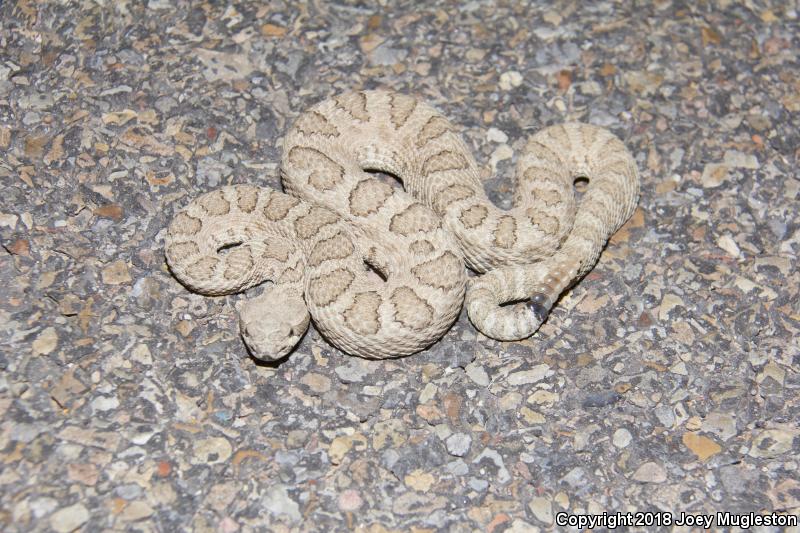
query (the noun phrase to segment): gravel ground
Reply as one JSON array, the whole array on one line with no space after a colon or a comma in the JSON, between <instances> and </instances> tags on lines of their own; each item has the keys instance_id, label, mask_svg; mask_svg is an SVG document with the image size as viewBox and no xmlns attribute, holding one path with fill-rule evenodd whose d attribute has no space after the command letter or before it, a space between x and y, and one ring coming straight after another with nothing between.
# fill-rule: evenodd
<instances>
[{"instance_id":1,"label":"gravel ground","mask_svg":"<svg viewBox=\"0 0 800 533\"><path fill-rule=\"evenodd\" d=\"M558 515L623 511L799 513L800 238L798 161L800 140L799 22L793 2L566 2L553 9L544 2L387 2L371 8L358 3L105 1L0 3L0 348L0 522L4 531L416 531L528 532L555 528ZM230 182L276 186L281 140L289 125L306 107L337 92L378 86L412 93L434 104L458 125L481 163L487 189L499 203L510 201L513 162L527 135L546 125L574 118L608 127L626 141L643 172L640 208L607 248L595 270L564 296L540 332L522 342L498 343L477 334L465 317L431 350L403 359L376 363L349 357L332 348L312 329L288 360L270 366L248 357L236 330L235 297L207 298L189 293L166 270L162 247L165 227L178 208L200 193Z\"/></svg>"}]
</instances>

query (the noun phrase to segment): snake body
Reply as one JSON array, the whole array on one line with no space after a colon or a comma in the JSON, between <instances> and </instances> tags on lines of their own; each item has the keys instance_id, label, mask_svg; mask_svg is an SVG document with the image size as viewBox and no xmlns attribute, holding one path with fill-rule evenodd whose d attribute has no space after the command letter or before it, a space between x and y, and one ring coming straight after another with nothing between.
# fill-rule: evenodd
<instances>
[{"instance_id":1,"label":"snake body","mask_svg":"<svg viewBox=\"0 0 800 533\"><path fill-rule=\"evenodd\" d=\"M609 238L632 214L638 200L639 176L634 160L622 142L604 128L574 122L547 128L532 136L518 160L514 207L505 211L493 205L484 192L476 162L452 124L434 108L412 97L387 91L362 91L335 96L312 107L298 118L284 139L281 173L285 193L252 186L228 186L197 198L176 216L166 235L166 258L174 274L189 288L208 295L231 294L271 280L260 296L240 305L241 333L254 356L272 360L288 353L307 328L310 314L321 333L343 351L370 359L399 356L417 352L439 339L458 316L464 296L470 320L485 335L500 340L517 340L534 334L563 290L591 269ZM575 179L588 178L588 188L576 201ZM396 176L402 188L377 178L372 170ZM481 275L468 280L463 264Z\"/></svg>"}]
</instances>

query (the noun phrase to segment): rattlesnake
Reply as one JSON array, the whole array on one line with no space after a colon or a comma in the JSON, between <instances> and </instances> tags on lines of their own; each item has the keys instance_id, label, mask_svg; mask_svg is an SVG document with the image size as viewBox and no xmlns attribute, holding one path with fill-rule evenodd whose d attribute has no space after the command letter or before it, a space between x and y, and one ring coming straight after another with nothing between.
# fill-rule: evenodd
<instances>
[{"instance_id":1,"label":"rattlesnake","mask_svg":"<svg viewBox=\"0 0 800 533\"><path fill-rule=\"evenodd\" d=\"M166 258L175 276L192 290L211 295L231 294L270 280L261 295L239 306L242 337L256 358L277 359L290 351L309 325L309 312L320 332L342 351L372 359L413 354L438 340L457 317L466 292L467 313L475 326L488 337L512 341L533 335L562 291L594 266L608 238L632 215L638 198L639 180L636 164L622 142L607 130L586 124L572 123L549 127L530 138L518 161L514 207L508 211L495 207L484 193L476 162L450 122L430 106L410 96L384 91L365 91L340 95L319 103L300 116L284 139L281 173L285 193L249 185L228 186L202 195L176 215L165 237ZM396 176L403 185L397 188L367 172L378 171ZM579 202L575 200L574 180L588 177L588 186ZM482 276L467 278L463 263Z\"/></svg>"}]
</instances>

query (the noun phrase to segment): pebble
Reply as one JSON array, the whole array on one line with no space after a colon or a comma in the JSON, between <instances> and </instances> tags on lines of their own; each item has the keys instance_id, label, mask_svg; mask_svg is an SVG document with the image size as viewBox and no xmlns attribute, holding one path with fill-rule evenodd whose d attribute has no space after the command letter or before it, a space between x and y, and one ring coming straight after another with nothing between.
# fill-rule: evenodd
<instances>
[{"instance_id":1,"label":"pebble","mask_svg":"<svg viewBox=\"0 0 800 533\"><path fill-rule=\"evenodd\" d=\"M358 490L352 489L347 489L341 493L338 499L338 506L340 510L347 512L357 511L364 503Z\"/></svg>"},{"instance_id":2,"label":"pebble","mask_svg":"<svg viewBox=\"0 0 800 533\"><path fill-rule=\"evenodd\" d=\"M140 501L134 501L127 505L119 515L122 520L128 522L135 522L151 516L154 511L150 505L144 501L138 500Z\"/></svg>"},{"instance_id":3,"label":"pebble","mask_svg":"<svg viewBox=\"0 0 800 533\"><path fill-rule=\"evenodd\" d=\"M520 86L524 80L520 72L512 70L502 73L499 80L499 86L502 90L507 91Z\"/></svg>"},{"instance_id":4,"label":"pebble","mask_svg":"<svg viewBox=\"0 0 800 533\"><path fill-rule=\"evenodd\" d=\"M490 383L490 378L484 367L475 363L471 363L466 366L465 370L468 377L476 384L483 387L488 387Z\"/></svg>"},{"instance_id":5,"label":"pebble","mask_svg":"<svg viewBox=\"0 0 800 533\"><path fill-rule=\"evenodd\" d=\"M50 516L49 522L52 529L59 533L68 533L76 530L89 520L90 514L86 507L82 503L78 503L58 510Z\"/></svg>"},{"instance_id":6,"label":"pebble","mask_svg":"<svg viewBox=\"0 0 800 533\"><path fill-rule=\"evenodd\" d=\"M639 467L633 474L632 478L638 482L659 484L665 482L667 478L666 470L660 464L653 462L646 462Z\"/></svg>"},{"instance_id":7,"label":"pebble","mask_svg":"<svg viewBox=\"0 0 800 533\"><path fill-rule=\"evenodd\" d=\"M488 129L486 137L488 141L492 142L501 143L506 143L508 140L508 136L502 131L496 128L492 127Z\"/></svg>"},{"instance_id":8,"label":"pebble","mask_svg":"<svg viewBox=\"0 0 800 533\"><path fill-rule=\"evenodd\" d=\"M357 358L350 358L351 360L346 364L335 368L335 372L343 383L357 383L362 382L364 378L369 372L368 362L357 360Z\"/></svg>"},{"instance_id":9,"label":"pebble","mask_svg":"<svg viewBox=\"0 0 800 533\"><path fill-rule=\"evenodd\" d=\"M132 279L126 262L122 260L117 260L106 266L102 271L102 279L105 284L110 285L116 285L130 283Z\"/></svg>"},{"instance_id":10,"label":"pebble","mask_svg":"<svg viewBox=\"0 0 800 533\"><path fill-rule=\"evenodd\" d=\"M224 438L220 437L214 437L196 441L193 448L195 457L201 462L212 464L222 463L228 460L232 453L232 448L230 442Z\"/></svg>"},{"instance_id":11,"label":"pebble","mask_svg":"<svg viewBox=\"0 0 800 533\"><path fill-rule=\"evenodd\" d=\"M495 450L490 448L486 448L471 462L474 464L480 463L483 459L488 459L496 466L497 470L496 476L499 484L504 484L510 481L511 477L509 472L506 468L502 456Z\"/></svg>"},{"instance_id":12,"label":"pebble","mask_svg":"<svg viewBox=\"0 0 800 533\"><path fill-rule=\"evenodd\" d=\"M705 166L701 176L700 181L703 187L710 188L717 187L724 183L729 178L729 168L727 165L716 163L710 163Z\"/></svg>"},{"instance_id":13,"label":"pebble","mask_svg":"<svg viewBox=\"0 0 800 533\"><path fill-rule=\"evenodd\" d=\"M663 427L672 428L675 423L675 415L671 406L665 405L659 405L654 408L654 413Z\"/></svg>"},{"instance_id":14,"label":"pebble","mask_svg":"<svg viewBox=\"0 0 800 533\"><path fill-rule=\"evenodd\" d=\"M619 448L623 448L627 447L630 443L632 439L632 435L628 430L624 428L620 428L615 431L613 435L612 442L615 447Z\"/></svg>"},{"instance_id":15,"label":"pebble","mask_svg":"<svg viewBox=\"0 0 800 533\"><path fill-rule=\"evenodd\" d=\"M467 464L460 458L451 462L446 465L446 469L454 476L461 476L465 475L469 472L469 468Z\"/></svg>"},{"instance_id":16,"label":"pebble","mask_svg":"<svg viewBox=\"0 0 800 533\"><path fill-rule=\"evenodd\" d=\"M468 484L471 488L477 492L482 492L486 490L489 486L489 482L485 479L473 478L469 478Z\"/></svg>"},{"instance_id":17,"label":"pebble","mask_svg":"<svg viewBox=\"0 0 800 533\"><path fill-rule=\"evenodd\" d=\"M419 396L419 403L426 403L433 398L436 394L438 390L437 384L431 383L426 384Z\"/></svg>"},{"instance_id":18,"label":"pebble","mask_svg":"<svg viewBox=\"0 0 800 533\"><path fill-rule=\"evenodd\" d=\"M292 523L298 523L302 518L299 506L289 495L286 485L277 484L271 486L264 494L261 501L262 507L275 516L285 516L289 518Z\"/></svg>"},{"instance_id":19,"label":"pebble","mask_svg":"<svg viewBox=\"0 0 800 533\"><path fill-rule=\"evenodd\" d=\"M505 530L505 533L539 533L540 529L533 525L520 519L514 519L510 527Z\"/></svg>"},{"instance_id":20,"label":"pebble","mask_svg":"<svg viewBox=\"0 0 800 533\"><path fill-rule=\"evenodd\" d=\"M33 355L46 355L52 352L56 347L58 343L58 335L54 327L47 327L36 337L31 346Z\"/></svg>"},{"instance_id":21,"label":"pebble","mask_svg":"<svg viewBox=\"0 0 800 533\"><path fill-rule=\"evenodd\" d=\"M29 506L35 517L38 518L45 516L57 508L58 502L56 499L48 497L43 497L41 498L37 498L30 502Z\"/></svg>"},{"instance_id":22,"label":"pebble","mask_svg":"<svg viewBox=\"0 0 800 533\"><path fill-rule=\"evenodd\" d=\"M575 489L582 487L586 481L586 475L584 469L581 467L575 467L560 479Z\"/></svg>"},{"instance_id":23,"label":"pebble","mask_svg":"<svg viewBox=\"0 0 800 533\"><path fill-rule=\"evenodd\" d=\"M120 403L118 399L114 396L100 396L92 400L91 404L92 408L96 411L108 411L113 410L119 407Z\"/></svg>"},{"instance_id":24,"label":"pebble","mask_svg":"<svg viewBox=\"0 0 800 533\"><path fill-rule=\"evenodd\" d=\"M433 484L435 480L434 476L428 472L417 469L408 474L404 478L404 482L408 487L421 492L427 492Z\"/></svg>"},{"instance_id":25,"label":"pebble","mask_svg":"<svg viewBox=\"0 0 800 533\"><path fill-rule=\"evenodd\" d=\"M749 169L754 170L760 168L758 160L756 156L752 154L746 154L737 150L726 150L723 159L725 164L731 167Z\"/></svg>"},{"instance_id":26,"label":"pebble","mask_svg":"<svg viewBox=\"0 0 800 533\"><path fill-rule=\"evenodd\" d=\"M552 503L550 499L546 497L533 497L528 505L529 508L535 517L540 521L547 525L553 524L553 518Z\"/></svg>"},{"instance_id":27,"label":"pebble","mask_svg":"<svg viewBox=\"0 0 800 533\"><path fill-rule=\"evenodd\" d=\"M472 442L472 438L469 434L463 433L454 433L447 438L445 442L449 453L454 456L461 457L465 456L468 452Z\"/></svg>"},{"instance_id":28,"label":"pebble","mask_svg":"<svg viewBox=\"0 0 800 533\"><path fill-rule=\"evenodd\" d=\"M753 440L748 455L759 458L772 458L788 452L792 449L794 440L800 431L796 430L772 429L767 429L758 433Z\"/></svg>"},{"instance_id":29,"label":"pebble","mask_svg":"<svg viewBox=\"0 0 800 533\"><path fill-rule=\"evenodd\" d=\"M300 382L308 387L314 392L318 394L323 394L327 392L331 389L331 379L324 375L312 372L306 374L301 378Z\"/></svg>"},{"instance_id":30,"label":"pebble","mask_svg":"<svg viewBox=\"0 0 800 533\"><path fill-rule=\"evenodd\" d=\"M715 442L709 438L699 434L691 432L685 432L682 438L682 443L695 454L699 460L704 461L721 451L721 447Z\"/></svg>"},{"instance_id":31,"label":"pebble","mask_svg":"<svg viewBox=\"0 0 800 533\"><path fill-rule=\"evenodd\" d=\"M726 441L737 434L735 417L729 413L717 412L715 411L707 415L703 421L701 427L703 431L713 433L719 437L722 441Z\"/></svg>"},{"instance_id":32,"label":"pebble","mask_svg":"<svg viewBox=\"0 0 800 533\"><path fill-rule=\"evenodd\" d=\"M741 250L737 244L730 235L724 234L718 238L717 243L718 246L725 251L733 258L739 258L741 255Z\"/></svg>"},{"instance_id":33,"label":"pebble","mask_svg":"<svg viewBox=\"0 0 800 533\"><path fill-rule=\"evenodd\" d=\"M546 364L541 364L535 366L529 370L512 373L508 375L507 381L510 386L517 386L535 383L540 381L546 377L550 372L550 367Z\"/></svg>"}]
</instances>

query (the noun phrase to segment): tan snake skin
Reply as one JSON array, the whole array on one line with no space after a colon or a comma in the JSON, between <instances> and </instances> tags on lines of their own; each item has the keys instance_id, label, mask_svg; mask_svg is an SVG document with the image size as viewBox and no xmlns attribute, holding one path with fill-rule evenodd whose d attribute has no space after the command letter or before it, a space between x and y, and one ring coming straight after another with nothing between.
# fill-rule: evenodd
<instances>
[{"instance_id":1,"label":"tan snake skin","mask_svg":"<svg viewBox=\"0 0 800 533\"><path fill-rule=\"evenodd\" d=\"M506 211L494 206L484 192L475 161L450 122L430 106L411 97L384 91L347 93L322 102L301 115L285 138L281 171L286 194L251 186L230 186L200 196L176 216L166 235L166 257L174 275L192 290L212 295L236 293L268 280L272 281L259 297L240 305L241 334L254 356L274 360L289 352L308 326L309 311L322 335L347 353L370 358L401 356L419 351L439 339L458 316L467 280L463 264L484 275L470 279L465 301L471 322L483 333L498 340L516 340L534 334L562 291L592 268L609 237L631 216L638 200L639 178L635 162L621 141L603 128L575 123L550 127L533 136L518 160L514 208ZM385 172L399 178L405 191L375 178L368 170ZM586 176L590 185L576 203L574 180Z\"/></svg>"}]
</instances>

